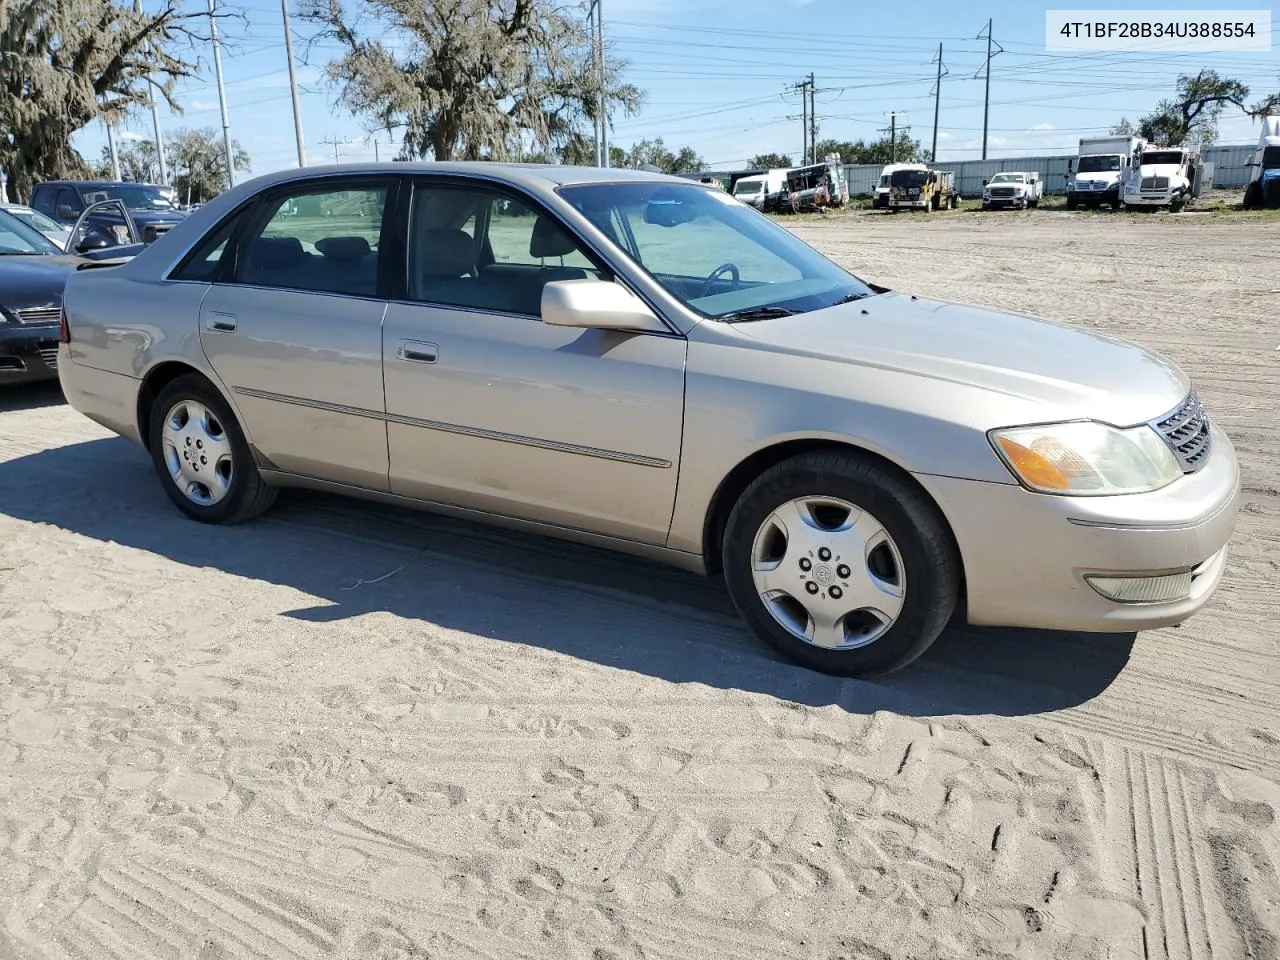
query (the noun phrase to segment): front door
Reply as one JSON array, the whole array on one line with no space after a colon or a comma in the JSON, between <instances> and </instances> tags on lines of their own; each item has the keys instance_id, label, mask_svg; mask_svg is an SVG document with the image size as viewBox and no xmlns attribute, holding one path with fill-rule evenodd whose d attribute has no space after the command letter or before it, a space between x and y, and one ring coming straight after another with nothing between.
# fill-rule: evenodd
<instances>
[{"instance_id":1,"label":"front door","mask_svg":"<svg viewBox=\"0 0 1280 960\"><path fill-rule=\"evenodd\" d=\"M383 352L392 492L652 544L665 542L674 502L682 428L686 342L682 336L564 328L540 322L541 287L551 280L608 276L606 266L588 257L554 217L517 198L480 186L443 184L423 178L414 189L409 218L408 276L404 299L390 303L383 328Z\"/></svg>"},{"instance_id":2,"label":"front door","mask_svg":"<svg viewBox=\"0 0 1280 960\"><path fill-rule=\"evenodd\" d=\"M383 212L392 196L395 178L330 178L294 185L266 196L241 234L233 272L226 282L215 282L200 306L200 340L209 361L234 398L251 439L269 469L386 491L388 467L381 366L381 326L387 302L382 294Z\"/></svg>"}]
</instances>

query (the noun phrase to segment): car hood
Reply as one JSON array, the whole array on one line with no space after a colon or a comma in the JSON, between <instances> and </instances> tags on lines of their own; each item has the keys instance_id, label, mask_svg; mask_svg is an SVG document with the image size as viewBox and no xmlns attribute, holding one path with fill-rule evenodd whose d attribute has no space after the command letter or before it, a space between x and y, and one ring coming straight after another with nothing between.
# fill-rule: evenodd
<instances>
[{"instance_id":1,"label":"car hood","mask_svg":"<svg viewBox=\"0 0 1280 960\"><path fill-rule=\"evenodd\" d=\"M899 372L929 380L962 384L1011 397L1042 410L1045 420L1087 417L1122 427L1151 421L1177 406L1191 389L1187 376L1172 363L1133 344L1050 321L885 292L861 301L807 313L736 325L737 331L767 343L775 350L835 360L858 366Z\"/></svg>"},{"instance_id":2,"label":"car hood","mask_svg":"<svg viewBox=\"0 0 1280 960\"><path fill-rule=\"evenodd\" d=\"M10 309L31 306L43 306L59 302L66 279L81 261L76 256L44 255L30 256L0 256L0 305Z\"/></svg>"},{"instance_id":3,"label":"car hood","mask_svg":"<svg viewBox=\"0 0 1280 960\"><path fill-rule=\"evenodd\" d=\"M1140 177L1161 176L1169 177L1176 176L1182 171L1182 166L1177 164L1145 164L1140 169Z\"/></svg>"}]
</instances>

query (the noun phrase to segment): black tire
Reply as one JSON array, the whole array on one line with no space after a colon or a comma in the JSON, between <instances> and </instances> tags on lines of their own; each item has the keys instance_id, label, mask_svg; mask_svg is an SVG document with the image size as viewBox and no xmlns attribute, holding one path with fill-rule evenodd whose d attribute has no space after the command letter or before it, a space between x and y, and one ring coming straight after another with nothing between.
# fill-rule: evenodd
<instances>
[{"instance_id":1,"label":"black tire","mask_svg":"<svg viewBox=\"0 0 1280 960\"><path fill-rule=\"evenodd\" d=\"M832 675L870 677L887 674L908 665L929 647L950 620L960 593L960 560L944 520L932 501L891 470L854 453L819 452L795 456L762 473L743 493L730 513L722 545L723 573L733 602L748 626L787 657L808 668ZM873 514L898 547L905 570L905 592L901 614L886 632L866 646L837 650L815 646L792 634L768 611L756 588L752 572L752 552L756 534L772 512L787 501L806 496L839 498Z\"/></svg>"},{"instance_id":2,"label":"black tire","mask_svg":"<svg viewBox=\"0 0 1280 960\"><path fill-rule=\"evenodd\" d=\"M232 524L251 519L266 511L275 501L278 490L264 481L257 469L243 433L230 407L217 389L200 374L188 374L175 379L162 389L151 409L148 427L150 449L154 466L163 488L171 501L188 517L199 522L214 524ZM231 446L233 470L228 491L222 499L209 505L198 504L185 495L171 477L166 463L162 433L165 418L175 405L184 400L200 402L214 414Z\"/></svg>"},{"instance_id":3,"label":"black tire","mask_svg":"<svg viewBox=\"0 0 1280 960\"><path fill-rule=\"evenodd\" d=\"M1262 206L1262 193L1261 186L1259 181L1253 181L1246 188L1243 199L1243 210L1250 210L1256 209Z\"/></svg>"},{"instance_id":4,"label":"black tire","mask_svg":"<svg viewBox=\"0 0 1280 960\"><path fill-rule=\"evenodd\" d=\"M1078 199L1075 195L1068 193L1066 201L1066 209L1071 210L1076 210L1079 203Z\"/></svg>"}]
</instances>

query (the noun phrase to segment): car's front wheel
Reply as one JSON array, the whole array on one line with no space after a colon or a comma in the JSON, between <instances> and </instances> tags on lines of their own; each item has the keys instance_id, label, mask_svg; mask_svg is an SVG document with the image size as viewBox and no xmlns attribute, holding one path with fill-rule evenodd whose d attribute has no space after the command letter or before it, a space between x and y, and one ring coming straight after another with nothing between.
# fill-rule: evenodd
<instances>
[{"instance_id":1,"label":"car's front wheel","mask_svg":"<svg viewBox=\"0 0 1280 960\"><path fill-rule=\"evenodd\" d=\"M219 392L202 375L190 374L176 378L161 390L151 410L149 442L153 463L164 490L174 504L188 517L205 523L228 524L250 519L270 508L278 491L263 480L255 465L243 433L230 408Z\"/></svg>"},{"instance_id":2,"label":"car's front wheel","mask_svg":"<svg viewBox=\"0 0 1280 960\"><path fill-rule=\"evenodd\" d=\"M746 489L728 517L722 556L726 581L737 610L751 628L787 656L808 667L835 675L874 676L898 669L915 659L936 639L955 609L959 592L960 564L943 519L930 501L896 473L874 461L851 453L823 452L794 457L766 471Z\"/></svg>"}]
</instances>

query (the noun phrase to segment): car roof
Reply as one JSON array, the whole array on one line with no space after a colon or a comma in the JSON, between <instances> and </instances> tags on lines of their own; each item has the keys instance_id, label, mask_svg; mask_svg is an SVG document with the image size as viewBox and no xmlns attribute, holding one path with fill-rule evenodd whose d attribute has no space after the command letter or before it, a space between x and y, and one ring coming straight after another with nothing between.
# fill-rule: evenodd
<instances>
[{"instance_id":1,"label":"car roof","mask_svg":"<svg viewBox=\"0 0 1280 960\"><path fill-rule=\"evenodd\" d=\"M278 183L287 183L297 179L333 175L386 174L407 174L466 175L500 179L526 187L541 188L596 183L667 181L677 183L694 184L698 182L688 178L624 168L601 168L580 166L472 161L390 161L377 163L347 163L291 168L262 175L237 186L253 185L255 191Z\"/></svg>"}]
</instances>

